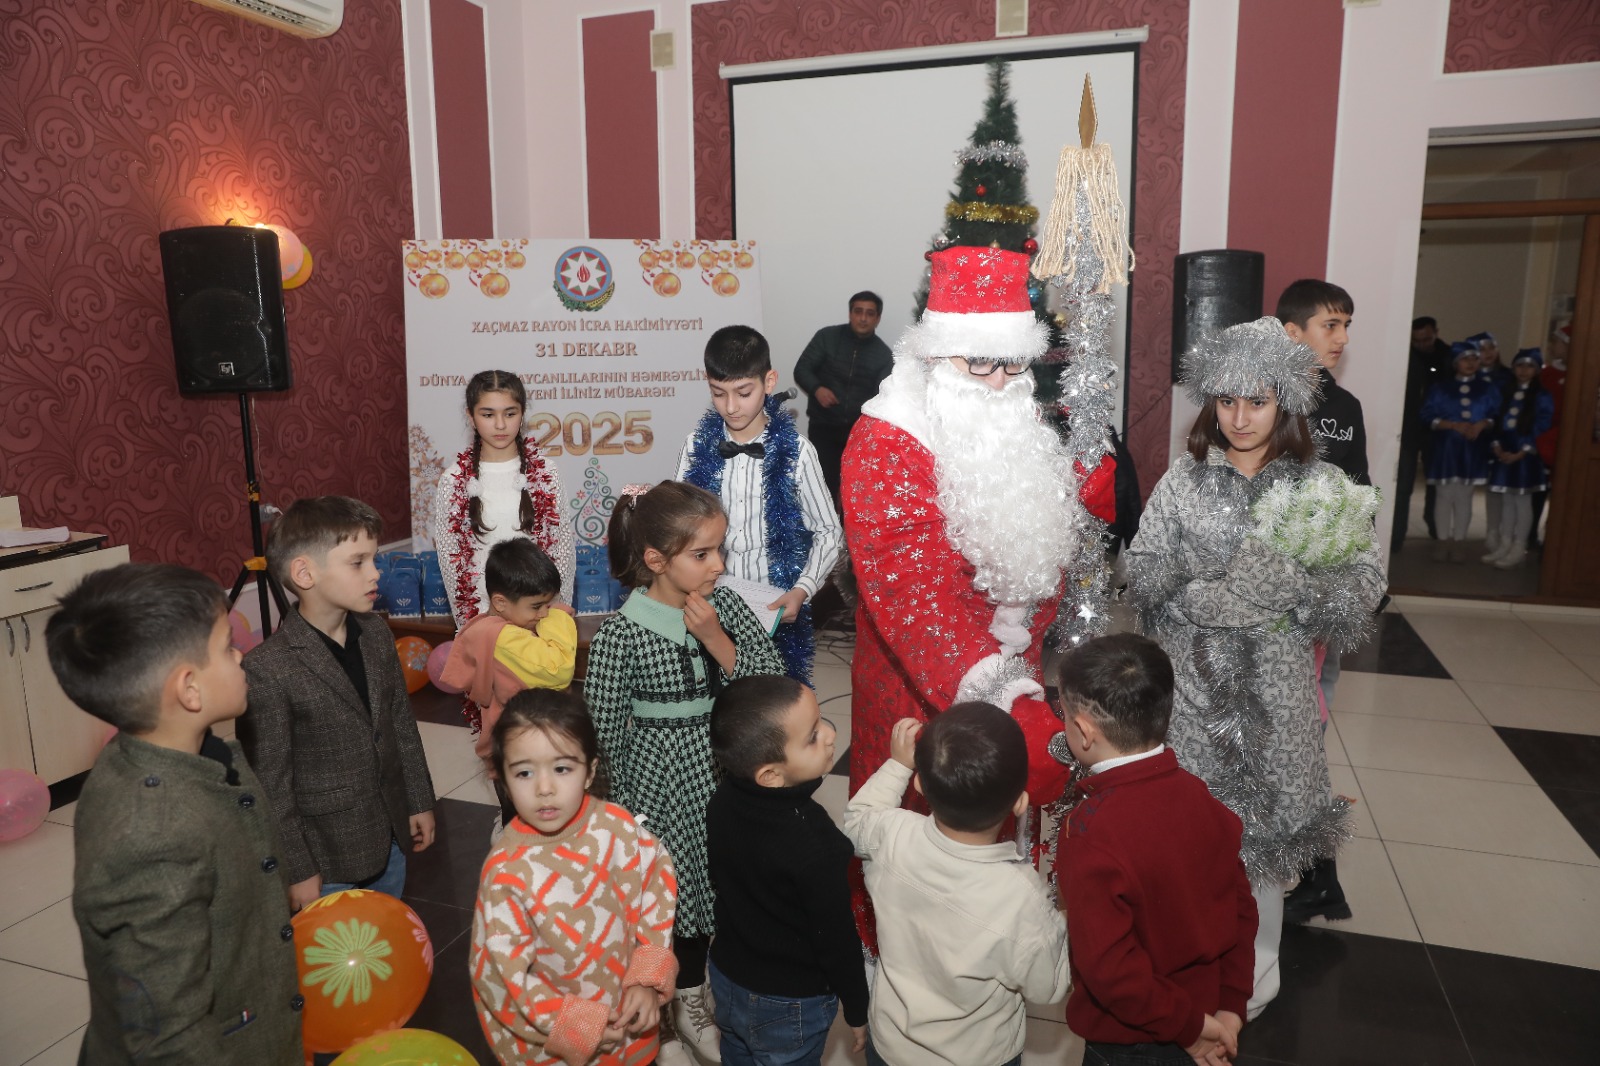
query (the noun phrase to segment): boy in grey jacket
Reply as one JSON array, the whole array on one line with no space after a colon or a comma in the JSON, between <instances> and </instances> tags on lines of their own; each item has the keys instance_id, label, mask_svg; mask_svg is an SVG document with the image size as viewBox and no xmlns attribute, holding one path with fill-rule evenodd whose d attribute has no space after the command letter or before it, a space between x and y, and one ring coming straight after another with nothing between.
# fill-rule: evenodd
<instances>
[{"instance_id":1,"label":"boy in grey jacket","mask_svg":"<svg viewBox=\"0 0 1600 1066\"><path fill-rule=\"evenodd\" d=\"M225 596L212 580L177 565L127 564L92 574L62 600L46 631L49 660L63 689L76 704L119 730L99 756L83 789L76 815L73 908L82 942L92 1010L78 1061L103 1066L139 1063L203 1063L224 1066L297 1066L303 1059L294 944L278 841L265 795L236 743L219 741L209 727L244 713L247 682L230 638Z\"/></svg>"}]
</instances>

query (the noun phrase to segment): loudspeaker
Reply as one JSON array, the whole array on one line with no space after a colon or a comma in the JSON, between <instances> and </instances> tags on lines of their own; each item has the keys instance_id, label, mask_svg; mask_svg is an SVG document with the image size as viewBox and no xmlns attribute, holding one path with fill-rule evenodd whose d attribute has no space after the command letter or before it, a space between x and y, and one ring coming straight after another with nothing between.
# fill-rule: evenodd
<instances>
[{"instance_id":1,"label":"loudspeaker","mask_svg":"<svg viewBox=\"0 0 1600 1066\"><path fill-rule=\"evenodd\" d=\"M280 391L291 387L278 242L274 231L243 226L204 226L162 232L160 243L179 388L184 393Z\"/></svg>"},{"instance_id":2,"label":"loudspeaker","mask_svg":"<svg viewBox=\"0 0 1600 1066\"><path fill-rule=\"evenodd\" d=\"M1178 380L1181 355L1201 339L1234 325L1258 319L1263 313L1265 255L1258 252L1222 249L1179 254L1175 260L1174 277L1172 371L1174 382Z\"/></svg>"}]
</instances>

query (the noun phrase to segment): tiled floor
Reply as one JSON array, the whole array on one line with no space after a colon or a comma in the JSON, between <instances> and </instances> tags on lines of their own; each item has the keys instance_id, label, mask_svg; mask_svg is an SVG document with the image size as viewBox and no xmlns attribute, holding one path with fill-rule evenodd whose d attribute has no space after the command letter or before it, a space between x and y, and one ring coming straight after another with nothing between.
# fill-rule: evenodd
<instances>
[{"instance_id":1,"label":"tiled floor","mask_svg":"<svg viewBox=\"0 0 1600 1066\"><path fill-rule=\"evenodd\" d=\"M1310 1066L1357 1064L1558 1064L1596 1062L1593 1022L1600 997L1600 617L1409 601L1384 617L1375 643L1347 656L1326 741L1334 788L1355 799L1355 837L1340 854L1339 869L1356 917L1289 930L1284 938L1284 993L1243 1035L1241 1063ZM68 804L31 836L0 848L0 1066L73 1064L89 1007L70 905L73 805ZM440 800L438 845L412 861L406 896L433 934L438 968L427 999L410 1024L446 1033L491 1062L472 1016L465 970L472 901L494 814L493 795L473 760L457 701L428 690L414 699ZM824 632L817 660L817 688L826 716L839 728L840 765L817 795L837 815L846 803L850 713L849 642ZM1032 1007L1024 1060L1029 1066L1077 1066L1082 1046L1060 1021L1060 1008ZM826 1053L828 1066L858 1063L835 1038Z\"/></svg>"}]
</instances>

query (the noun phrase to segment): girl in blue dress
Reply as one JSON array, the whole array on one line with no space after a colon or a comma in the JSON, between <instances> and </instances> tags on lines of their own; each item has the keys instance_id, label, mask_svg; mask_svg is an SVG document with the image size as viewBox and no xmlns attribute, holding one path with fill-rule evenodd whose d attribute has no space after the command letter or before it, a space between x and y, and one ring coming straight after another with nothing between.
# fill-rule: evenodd
<instances>
[{"instance_id":1,"label":"girl in blue dress","mask_svg":"<svg viewBox=\"0 0 1600 1066\"><path fill-rule=\"evenodd\" d=\"M1533 522L1533 493L1548 491L1548 474L1536 447L1536 437L1550 429L1554 421L1554 400L1542 387L1539 376L1543 368L1542 353L1536 347L1518 350L1512 365L1513 379L1504 387L1500 428L1491 443L1489 491L1503 500L1499 533L1500 549L1485 556L1483 561L1501 569L1514 569L1526 560L1528 538Z\"/></svg>"},{"instance_id":2,"label":"girl in blue dress","mask_svg":"<svg viewBox=\"0 0 1600 1066\"><path fill-rule=\"evenodd\" d=\"M1436 515L1439 541L1434 554L1435 561L1466 562L1465 542L1470 523L1474 488L1488 481L1489 432L1495 424L1501 407L1501 391L1478 375L1479 359L1478 347L1470 342L1458 342L1452 346L1453 377L1432 384L1420 411L1421 421L1433 431L1433 448L1427 464L1427 484L1437 487Z\"/></svg>"}]
</instances>

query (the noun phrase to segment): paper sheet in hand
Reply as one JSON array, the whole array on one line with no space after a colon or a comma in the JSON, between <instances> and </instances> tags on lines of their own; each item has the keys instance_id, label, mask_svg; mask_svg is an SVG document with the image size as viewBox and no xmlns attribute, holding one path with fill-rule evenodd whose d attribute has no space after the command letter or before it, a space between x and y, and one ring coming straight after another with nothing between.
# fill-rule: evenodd
<instances>
[{"instance_id":1,"label":"paper sheet in hand","mask_svg":"<svg viewBox=\"0 0 1600 1066\"><path fill-rule=\"evenodd\" d=\"M768 606L788 591L768 584L742 579L725 573L717 580L717 586L729 589L741 597L771 635L776 632L782 613L782 609L773 609Z\"/></svg>"}]
</instances>

